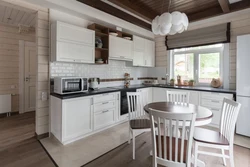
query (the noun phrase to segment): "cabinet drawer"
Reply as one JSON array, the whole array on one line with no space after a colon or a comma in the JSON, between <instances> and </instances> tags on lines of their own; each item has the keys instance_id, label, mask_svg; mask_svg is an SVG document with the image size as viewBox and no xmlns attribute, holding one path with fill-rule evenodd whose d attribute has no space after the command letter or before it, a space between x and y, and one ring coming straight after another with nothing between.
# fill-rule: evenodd
<instances>
[{"instance_id":1,"label":"cabinet drawer","mask_svg":"<svg viewBox=\"0 0 250 167\"><path fill-rule=\"evenodd\" d=\"M233 97L233 95L231 94L220 93L212 92L201 92L201 98L204 99L218 100L222 100L221 101L225 98L232 99Z\"/></svg>"},{"instance_id":2,"label":"cabinet drawer","mask_svg":"<svg viewBox=\"0 0 250 167\"><path fill-rule=\"evenodd\" d=\"M94 130L102 128L104 128L104 127L114 123L115 121L114 116L115 110L114 108L112 109L104 110L97 112L94 113Z\"/></svg>"},{"instance_id":3,"label":"cabinet drawer","mask_svg":"<svg viewBox=\"0 0 250 167\"><path fill-rule=\"evenodd\" d=\"M104 102L111 101L116 99L116 94L114 93L105 93L103 94L94 96L93 100L94 98L94 103L99 103Z\"/></svg>"},{"instance_id":4,"label":"cabinet drawer","mask_svg":"<svg viewBox=\"0 0 250 167\"><path fill-rule=\"evenodd\" d=\"M224 100L217 100L205 99L201 99L201 105L206 107L209 108L221 109L223 101Z\"/></svg>"},{"instance_id":5,"label":"cabinet drawer","mask_svg":"<svg viewBox=\"0 0 250 167\"><path fill-rule=\"evenodd\" d=\"M104 102L94 104L94 112L97 112L103 110L110 109L111 108L115 108L115 100L110 101Z\"/></svg>"}]
</instances>

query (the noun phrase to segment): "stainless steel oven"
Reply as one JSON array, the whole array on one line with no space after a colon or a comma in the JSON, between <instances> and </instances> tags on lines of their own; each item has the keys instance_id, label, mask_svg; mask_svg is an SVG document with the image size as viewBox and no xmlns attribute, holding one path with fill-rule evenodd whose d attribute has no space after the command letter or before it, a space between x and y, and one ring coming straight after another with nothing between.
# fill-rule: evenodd
<instances>
[{"instance_id":1,"label":"stainless steel oven","mask_svg":"<svg viewBox=\"0 0 250 167\"><path fill-rule=\"evenodd\" d=\"M88 91L88 80L87 78L77 77L55 77L54 80L54 93L61 94L68 94L73 93L84 92Z\"/></svg>"}]
</instances>

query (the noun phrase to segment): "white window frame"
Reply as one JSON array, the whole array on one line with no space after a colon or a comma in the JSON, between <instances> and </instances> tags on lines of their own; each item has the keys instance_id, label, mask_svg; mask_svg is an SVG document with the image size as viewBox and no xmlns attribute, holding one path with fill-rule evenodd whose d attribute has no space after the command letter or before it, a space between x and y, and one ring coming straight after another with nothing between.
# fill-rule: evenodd
<instances>
[{"instance_id":1,"label":"white window frame","mask_svg":"<svg viewBox=\"0 0 250 167\"><path fill-rule=\"evenodd\" d=\"M222 44L222 47L207 48L201 49L195 49L184 51L175 51L171 50L170 53L170 62L169 66L170 78L173 78L174 76L174 56L177 54L190 54L188 53L194 54L194 71L193 77L194 75L195 84L199 86L208 86L211 84L209 83L202 83L198 82L199 72L199 54L212 53L219 52L220 54L220 66L219 75L222 82L223 82L223 60L224 54L223 56L224 48L224 44Z\"/></svg>"}]
</instances>

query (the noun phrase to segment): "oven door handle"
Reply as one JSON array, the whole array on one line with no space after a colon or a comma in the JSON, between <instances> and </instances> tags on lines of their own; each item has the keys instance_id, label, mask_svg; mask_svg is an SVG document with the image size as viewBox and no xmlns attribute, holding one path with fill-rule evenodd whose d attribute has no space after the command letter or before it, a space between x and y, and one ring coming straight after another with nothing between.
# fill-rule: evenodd
<instances>
[{"instance_id":1,"label":"oven door handle","mask_svg":"<svg viewBox=\"0 0 250 167\"><path fill-rule=\"evenodd\" d=\"M81 77L81 91L84 91L84 82L83 84L84 80L83 77L82 79Z\"/></svg>"}]
</instances>

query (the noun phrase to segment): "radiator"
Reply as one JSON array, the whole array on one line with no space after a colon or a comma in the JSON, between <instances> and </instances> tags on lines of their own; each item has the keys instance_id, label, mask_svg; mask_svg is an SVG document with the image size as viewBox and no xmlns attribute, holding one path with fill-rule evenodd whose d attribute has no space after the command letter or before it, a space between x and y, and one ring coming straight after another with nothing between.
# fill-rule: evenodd
<instances>
[{"instance_id":1,"label":"radiator","mask_svg":"<svg viewBox=\"0 0 250 167\"><path fill-rule=\"evenodd\" d=\"M11 94L6 94L8 95L0 95L0 113L7 113L11 112Z\"/></svg>"}]
</instances>

